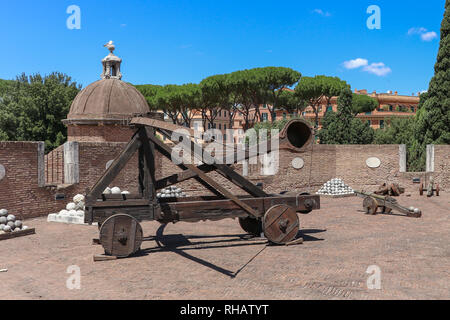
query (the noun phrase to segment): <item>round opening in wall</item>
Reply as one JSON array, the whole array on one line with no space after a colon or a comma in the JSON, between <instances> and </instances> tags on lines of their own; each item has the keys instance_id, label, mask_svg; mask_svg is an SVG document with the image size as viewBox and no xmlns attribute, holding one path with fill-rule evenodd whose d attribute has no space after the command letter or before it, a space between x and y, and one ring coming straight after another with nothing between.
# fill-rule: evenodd
<instances>
[{"instance_id":1,"label":"round opening in wall","mask_svg":"<svg viewBox=\"0 0 450 320\"><path fill-rule=\"evenodd\" d=\"M370 168L379 168L381 165L381 160L379 158L375 157L371 157L366 160L366 165Z\"/></svg>"}]
</instances>

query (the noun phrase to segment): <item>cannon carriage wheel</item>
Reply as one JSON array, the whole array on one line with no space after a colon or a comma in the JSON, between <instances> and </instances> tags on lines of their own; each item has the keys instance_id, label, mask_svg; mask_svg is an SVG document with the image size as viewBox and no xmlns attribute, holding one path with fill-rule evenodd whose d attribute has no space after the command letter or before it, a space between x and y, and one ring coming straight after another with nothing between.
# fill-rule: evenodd
<instances>
[{"instance_id":1,"label":"cannon carriage wheel","mask_svg":"<svg viewBox=\"0 0 450 320\"><path fill-rule=\"evenodd\" d=\"M364 209L366 214L374 215L377 213L378 205L377 200L372 197L365 197L363 203L363 209Z\"/></svg>"},{"instance_id":2,"label":"cannon carriage wheel","mask_svg":"<svg viewBox=\"0 0 450 320\"><path fill-rule=\"evenodd\" d=\"M124 258L136 253L141 247L143 236L142 228L139 222L132 216L125 214L117 214L108 218L101 224L100 231L100 242L104 249L106 255L113 256L120 258Z\"/></svg>"}]
</instances>

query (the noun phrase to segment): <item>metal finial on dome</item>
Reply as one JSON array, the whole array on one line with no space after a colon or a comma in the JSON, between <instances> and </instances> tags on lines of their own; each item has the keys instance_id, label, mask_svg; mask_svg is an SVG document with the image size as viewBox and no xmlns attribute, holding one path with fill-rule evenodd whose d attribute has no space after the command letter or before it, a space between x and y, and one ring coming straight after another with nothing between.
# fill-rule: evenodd
<instances>
[{"instance_id":1,"label":"metal finial on dome","mask_svg":"<svg viewBox=\"0 0 450 320\"><path fill-rule=\"evenodd\" d=\"M101 75L101 79L116 79L121 80L122 76L120 69L122 59L121 59L113 54L114 49L115 51L115 46L112 40L103 46L106 47L110 51L109 55L105 57L102 61L103 69L103 71Z\"/></svg>"}]
</instances>

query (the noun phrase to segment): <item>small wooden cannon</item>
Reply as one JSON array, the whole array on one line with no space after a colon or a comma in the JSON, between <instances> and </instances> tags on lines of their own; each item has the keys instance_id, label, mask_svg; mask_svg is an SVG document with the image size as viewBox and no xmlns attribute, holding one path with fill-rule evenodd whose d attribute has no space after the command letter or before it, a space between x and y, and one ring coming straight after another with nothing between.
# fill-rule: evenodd
<instances>
[{"instance_id":1,"label":"small wooden cannon","mask_svg":"<svg viewBox=\"0 0 450 320\"><path fill-rule=\"evenodd\" d=\"M290 244L294 242L299 230L299 220L297 212L306 214L320 207L320 196L299 193L292 195L275 195L267 193L234 170L231 166L220 161L193 139L194 135L192 130L154 119L143 117L136 117L129 123L138 130L121 153L92 188L87 190L85 222L91 224L98 221L100 232L99 242L103 247L107 256L126 257L136 253L140 248L144 236L140 221L157 221L163 224L181 221L194 222L206 220L219 220L229 218L238 218L241 226L248 233L259 236L263 233L270 242L277 244ZM155 150L159 151L164 156L171 159L173 149L156 136L156 132L178 144L180 141L172 137L172 133L181 129L188 133L182 137L183 143L187 143L193 154L203 164L197 165L182 162L176 165L184 171L156 180L155 177ZM139 155L139 194L107 195L103 193L132 157L136 151ZM299 119L289 122L279 136L279 149L285 148L303 152L312 140L312 129L308 123ZM215 195L207 196L176 198L157 198L157 190L194 178ZM206 174L215 171L247 193L247 196L238 196L233 194L217 181ZM232 163L237 163L255 156L248 151L240 152L234 151ZM266 153L271 152L271 145L264 141ZM214 160L210 165L203 160L207 157Z\"/></svg>"},{"instance_id":2,"label":"small wooden cannon","mask_svg":"<svg viewBox=\"0 0 450 320\"><path fill-rule=\"evenodd\" d=\"M439 184L435 184L433 179L431 176L429 180L428 187L426 188L424 188L424 183L421 183L419 190L420 195L423 196L425 190L426 193L427 191L427 197L431 197L435 194L433 193L436 192L436 196L439 196L440 194L440 189Z\"/></svg>"},{"instance_id":3,"label":"small wooden cannon","mask_svg":"<svg viewBox=\"0 0 450 320\"><path fill-rule=\"evenodd\" d=\"M418 218L422 216L422 213L420 209L411 207L409 208L404 207L398 204L397 200L389 196L383 196L377 195L373 193L368 193L361 191L355 191L355 194L360 197L364 198L363 203L363 208L366 214L376 215L379 207L381 208L381 212L389 214L394 210L398 211L405 214L409 217L413 217Z\"/></svg>"}]
</instances>

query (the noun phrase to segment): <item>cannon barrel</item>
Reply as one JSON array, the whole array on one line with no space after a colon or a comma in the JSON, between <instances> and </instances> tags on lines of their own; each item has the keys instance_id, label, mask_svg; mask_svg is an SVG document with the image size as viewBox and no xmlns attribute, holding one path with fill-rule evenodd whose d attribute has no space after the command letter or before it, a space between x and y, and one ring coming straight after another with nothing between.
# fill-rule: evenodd
<instances>
[{"instance_id":1,"label":"cannon barrel","mask_svg":"<svg viewBox=\"0 0 450 320\"><path fill-rule=\"evenodd\" d=\"M296 151L303 151L312 143L313 139L313 129L311 125L307 121L300 119L293 119L287 123L283 129L280 134L280 148L288 148L292 149Z\"/></svg>"}]
</instances>

